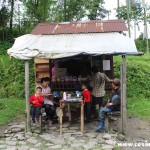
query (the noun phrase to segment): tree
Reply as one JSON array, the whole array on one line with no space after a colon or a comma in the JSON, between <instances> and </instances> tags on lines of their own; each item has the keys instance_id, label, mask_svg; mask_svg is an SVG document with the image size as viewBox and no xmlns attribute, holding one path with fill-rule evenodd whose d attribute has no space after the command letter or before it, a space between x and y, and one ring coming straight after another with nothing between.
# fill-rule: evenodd
<instances>
[{"instance_id":1,"label":"tree","mask_svg":"<svg viewBox=\"0 0 150 150\"><path fill-rule=\"evenodd\" d=\"M11 6L10 15L10 32L12 32L13 21L14 9L14 0L11 0L9 1Z\"/></svg>"},{"instance_id":2,"label":"tree","mask_svg":"<svg viewBox=\"0 0 150 150\"><path fill-rule=\"evenodd\" d=\"M135 0L131 0L130 7L129 5L130 9L129 7L130 11L130 20L141 20L143 16L142 11L143 11L142 4L138 2ZM116 9L117 15L116 16L117 18L127 20L127 6L122 6Z\"/></svg>"},{"instance_id":3,"label":"tree","mask_svg":"<svg viewBox=\"0 0 150 150\"><path fill-rule=\"evenodd\" d=\"M49 11L52 4L54 4L55 1L53 0L26 0L24 1L23 1L26 8L26 12L27 16L30 16L28 17L32 18L32 20L39 22L45 22L49 17Z\"/></svg>"},{"instance_id":4,"label":"tree","mask_svg":"<svg viewBox=\"0 0 150 150\"><path fill-rule=\"evenodd\" d=\"M105 18L108 13L109 12L105 9L104 8L103 3L104 5L104 0L57 0L56 4L55 4L56 6L52 8L51 15L50 14L52 20L61 22L64 21L75 21L80 20L84 18L87 18L91 20L100 19L101 19Z\"/></svg>"},{"instance_id":5,"label":"tree","mask_svg":"<svg viewBox=\"0 0 150 150\"><path fill-rule=\"evenodd\" d=\"M7 6L2 6L2 8L0 10L0 28L2 28L6 27L7 23L9 19L9 12L7 8L5 7Z\"/></svg>"},{"instance_id":6,"label":"tree","mask_svg":"<svg viewBox=\"0 0 150 150\"><path fill-rule=\"evenodd\" d=\"M90 20L102 19L105 18L108 13L108 9L107 11L104 7L104 0L88 0L84 3L86 3L86 12L88 12L87 15Z\"/></svg>"}]
</instances>

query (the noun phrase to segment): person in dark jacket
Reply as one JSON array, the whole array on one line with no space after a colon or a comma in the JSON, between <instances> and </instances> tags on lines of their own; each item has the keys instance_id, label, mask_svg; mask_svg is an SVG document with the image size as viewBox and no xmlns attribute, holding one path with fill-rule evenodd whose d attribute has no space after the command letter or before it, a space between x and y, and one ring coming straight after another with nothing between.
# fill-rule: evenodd
<instances>
[{"instance_id":1,"label":"person in dark jacket","mask_svg":"<svg viewBox=\"0 0 150 150\"><path fill-rule=\"evenodd\" d=\"M106 105L100 109L99 116L100 114L100 122L98 128L97 127L96 131L100 131L105 129L105 115L107 112L118 111L120 110L120 102L121 98L120 93L120 80L118 79L114 79L112 83L113 94L112 95L111 99L109 99Z\"/></svg>"}]
</instances>

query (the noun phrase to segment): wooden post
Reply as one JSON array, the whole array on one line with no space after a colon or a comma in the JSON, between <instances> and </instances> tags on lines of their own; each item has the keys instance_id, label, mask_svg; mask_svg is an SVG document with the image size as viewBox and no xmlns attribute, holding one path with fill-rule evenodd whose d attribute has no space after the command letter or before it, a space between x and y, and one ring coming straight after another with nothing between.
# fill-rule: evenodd
<instances>
[{"instance_id":1,"label":"wooden post","mask_svg":"<svg viewBox=\"0 0 150 150\"><path fill-rule=\"evenodd\" d=\"M123 56L122 55L123 63L121 66L121 131L124 135L126 133L126 129L127 117L126 102L126 58L127 57Z\"/></svg>"},{"instance_id":2,"label":"wooden post","mask_svg":"<svg viewBox=\"0 0 150 150\"><path fill-rule=\"evenodd\" d=\"M26 111L27 115L26 120L26 132L31 132L30 119L30 110L29 95L29 60L26 60L25 63L25 91L26 105Z\"/></svg>"},{"instance_id":3,"label":"wooden post","mask_svg":"<svg viewBox=\"0 0 150 150\"><path fill-rule=\"evenodd\" d=\"M81 132L83 135L84 131L84 105L82 100L81 105Z\"/></svg>"},{"instance_id":4,"label":"wooden post","mask_svg":"<svg viewBox=\"0 0 150 150\"><path fill-rule=\"evenodd\" d=\"M71 122L71 110L70 103L68 103L68 108L69 118L69 122Z\"/></svg>"},{"instance_id":5,"label":"wooden post","mask_svg":"<svg viewBox=\"0 0 150 150\"><path fill-rule=\"evenodd\" d=\"M60 115L59 113L60 117L59 115L60 119L60 133L62 136L62 102L60 100Z\"/></svg>"}]
</instances>

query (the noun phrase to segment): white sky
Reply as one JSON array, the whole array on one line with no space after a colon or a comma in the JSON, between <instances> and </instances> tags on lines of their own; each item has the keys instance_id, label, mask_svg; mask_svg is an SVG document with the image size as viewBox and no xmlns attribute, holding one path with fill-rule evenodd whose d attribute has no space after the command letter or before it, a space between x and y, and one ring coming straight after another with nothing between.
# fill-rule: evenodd
<instances>
[{"instance_id":1,"label":"white sky","mask_svg":"<svg viewBox=\"0 0 150 150\"><path fill-rule=\"evenodd\" d=\"M117 1L119 0L105 0L105 5L106 9L111 10L111 16L110 14L109 19L116 19L115 14L116 10L115 12L115 8L117 8ZM136 28L137 32L137 38L139 36L141 32L144 32L144 26L142 22L140 25L140 29L138 32L138 28ZM133 39L135 37L134 34L134 30L133 23L131 23L131 32ZM120 0L120 6L123 5L125 5L126 4L126 0ZM145 0L145 3L148 5L150 5L150 0ZM148 32L150 29L150 24L148 24ZM148 34L150 37L150 32ZM138 0L141 1L143 0ZM108 20L108 17L107 18Z\"/></svg>"}]
</instances>

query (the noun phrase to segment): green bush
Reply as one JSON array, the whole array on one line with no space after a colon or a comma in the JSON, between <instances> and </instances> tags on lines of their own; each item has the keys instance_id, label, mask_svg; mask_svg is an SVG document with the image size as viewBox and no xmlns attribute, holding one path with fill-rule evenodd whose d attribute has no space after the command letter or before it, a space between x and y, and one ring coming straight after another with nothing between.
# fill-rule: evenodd
<instances>
[{"instance_id":1,"label":"green bush","mask_svg":"<svg viewBox=\"0 0 150 150\"><path fill-rule=\"evenodd\" d=\"M130 98L136 97L137 98L141 97L146 98L150 98L150 79L150 55L147 55L143 56L128 56L127 59L127 97ZM120 70L121 58L119 57L114 57L114 65L115 77L121 78L120 77Z\"/></svg>"},{"instance_id":2,"label":"green bush","mask_svg":"<svg viewBox=\"0 0 150 150\"><path fill-rule=\"evenodd\" d=\"M7 56L1 56L0 59L0 84L1 82L0 91L0 98L8 98L12 97L17 98L23 98L25 94L24 86L25 80L24 63L24 61L19 60L12 58L11 59ZM30 92L33 93L34 87L35 86L34 83L34 64L32 59L30 62Z\"/></svg>"},{"instance_id":3,"label":"green bush","mask_svg":"<svg viewBox=\"0 0 150 150\"><path fill-rule=\"evenodd\" d=\"M146 46L147 48L146 44L146 40L140 39L136 39L135 42L136 46L138 51L146 53L147 51L147 49ZM149 41L149 51L150 49L150 39Z\"/></svg>"}]
</instances>

